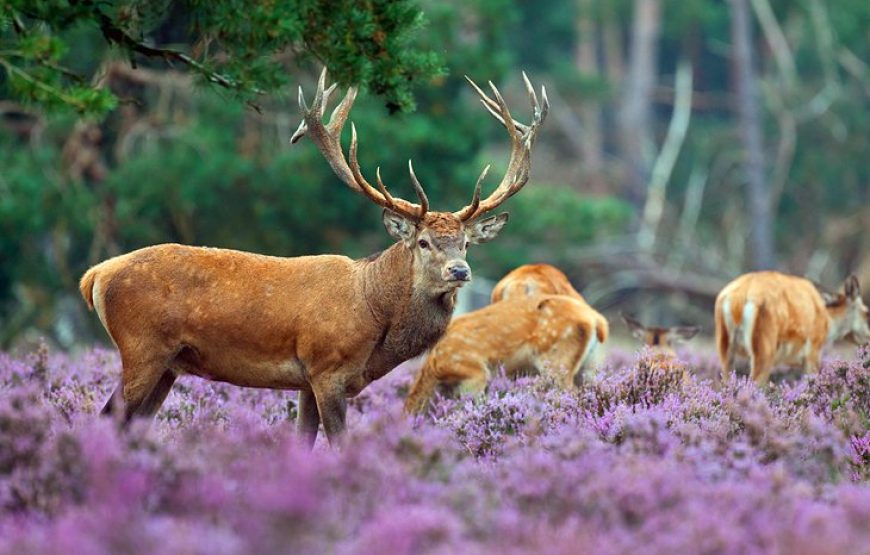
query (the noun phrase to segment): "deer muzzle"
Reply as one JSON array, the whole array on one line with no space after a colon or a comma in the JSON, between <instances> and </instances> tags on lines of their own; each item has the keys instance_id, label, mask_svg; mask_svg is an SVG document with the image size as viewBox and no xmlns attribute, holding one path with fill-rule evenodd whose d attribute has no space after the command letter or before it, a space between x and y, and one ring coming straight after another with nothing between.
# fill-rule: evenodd
<instances>
[{"instance_id":1,"label":"deer muzzle","mask_svg":"<svg viewBox=\"0 0 870 555\"><path fill-rule=\"evenodd\" d=\"M468 264L464 261L460 260L450 262L446 265L442 275L445 281L462 283L471 281L472 277L471 270Z\"/></svg>"}]
</instances>

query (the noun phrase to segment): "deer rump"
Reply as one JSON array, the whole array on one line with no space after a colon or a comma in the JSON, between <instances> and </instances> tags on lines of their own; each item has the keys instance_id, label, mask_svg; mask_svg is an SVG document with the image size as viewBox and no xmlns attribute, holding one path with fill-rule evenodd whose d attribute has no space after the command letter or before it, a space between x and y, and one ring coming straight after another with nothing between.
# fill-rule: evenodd
<instances>
[{"instance_id":1,"label":"deer rump","mask_svg":"<svg viewBox=\"0 0 870 555\"><path fill-rule=\"evenodd\" d=\"M732 370L736 357L749 358L751 367L751 376L754 381L762 383L768 380L772 367L779 364L801 364L806 371L815 371L820 364L821 350L830 338L831 324L830 311L837 309L828 307L814 284L805 278L772 272L752 272L739 277L726 286L717 297L715 308L715 320L717 345L722 365L723 377Z\"/></svg>"}]
</instances>

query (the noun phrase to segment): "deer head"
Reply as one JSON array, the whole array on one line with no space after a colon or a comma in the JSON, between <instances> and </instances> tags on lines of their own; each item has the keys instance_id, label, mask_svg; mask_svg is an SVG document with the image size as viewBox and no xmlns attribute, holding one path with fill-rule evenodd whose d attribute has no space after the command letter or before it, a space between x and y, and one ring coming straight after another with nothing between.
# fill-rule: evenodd
<instances>
[{"instance_id":1,"label":"deer head","mask_svg":"<svg viewBox=\"0 0 870 555\"><path fill-rule=\"evenodd\" d=\"M485 216L525 186L529 176L531 149L550 106L543 86L540 101L524 72L523 77L533 110L533 120L528 126L514 120L498 89L490 82L493 97L488 96L474 82L467 78L483 105L507 130L511 143L510 159L507 170L498 187L485 199L480 199L481 187L490 166L485 167L477 181L470 204L455 212L430 211L429 202L409 160L409 174L418 202L414 203L391 195L381 177L379 167L376 171L376 189L363 176L357 157L358 142L356 128L351 124L350 161L346 160L340 144L340 136L357 93L356 87L350 87L345 96L332 113L328 124L324 124L323 117L328 100L336 85L326 86L326 69L320 75L315 96L310 108L299 88L299 106L304 119L290 140L293 144L305 135L309 135L339 178L349 187L383 208L383 222L389 235L413 254L414 275L419 285L435 290L450 290L469 282L472 276L466 257L468 245L487 242L496 237L508 220L508 213Z\"/></svg>"},{"instance_id":2,"label":"deer head","mask_svg":"<svg viewBox=\"0 0 870 555\"><path fill-rule=\"evenodd\" d=\"M674 345L687 341L694 337L701 329L695 326L659 327L645 326L629 314L621 314L623 319L634 337L641 341L646 345L662 351L673 352Z\"/></svg>"},{"instance_id":3,"label":"deer head","mask_svg":"<svg viewBox=\"0 0 870 555\"><path fill-rule=\"evenodd\" d=\"M843 293L831 294L817 287L824 301L832 324L828 336L833 340L844 338L848 338L857 345L870 342L870 326L868 326L868 308L863 301L859 282L856 276L850 275L845 281L843 287Z\"/></svg>"}]
</instances>

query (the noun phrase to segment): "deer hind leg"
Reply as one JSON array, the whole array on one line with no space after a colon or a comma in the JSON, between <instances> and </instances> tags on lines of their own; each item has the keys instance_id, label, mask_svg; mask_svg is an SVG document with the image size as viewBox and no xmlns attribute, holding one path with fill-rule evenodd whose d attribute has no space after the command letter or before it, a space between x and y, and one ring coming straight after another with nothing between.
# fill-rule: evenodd
<instances>
[{"instance_id":1,"label":"deer hind leg","mask_svg":"<svg viewBox=\"0 0 870 555\"><path fill-rule=\"evenodd\" d=\"M178 376L173 371L168 369L164 371L151 391L143 401L135 412L135 416L139 417L150 418L154 416L160 408L165 400Z\"/></svg>"},{"instance_id":2,"label":"deer hind leg","mask_svg":"<svg viewBox=\"0 0 870 555\"><path fill-rule=\"evenodd\" d=\"M302 437L308 447L312 448L316 440L321 420L316 398L314 392L310 390L303 390L299 392L298 403L298 410L296 424L297 433Z\"/></svg>"},{"instance_id":3,"label":"deer hind leg","mask_svg":"<svg viewBox=\"0 0 870 555\"><path fill-rule=\"evenodd\" d=\"M717 301L714 314L715 334L716 347L721 367L721 381L726 381L735 370L734 366L739 342L745 338L744 330L748 325L751 330L752 322L748 322L746 317L742 318L740 322L735 325L730 300L726 299ZM750 345L744 345L746 352L750 351ZM751 314L745 314L744 306L744 316L751 316Z\"/></svg>"},{"instance_id":4,"label":"deer hind leg","mask_svg":"<svg viewBox=\"0 0 870 555\"><path fill-rule=\"evenodd\" d=\"M555 378L560 387L569 390L575 387L575 378L580 375L579 381L582 385L582 378L581 371L583 364L597 346L597 339L594 329L590 326L581 325L578 330L574 325L565 329L564 336L547 350L538 356L535 365L539 373L550 372Z\"/></svg>"},{"instance_id":5,"label":"deer hind leg","mask_svg":"<svg viewBox=\"0 0 870 555\"><path fill-rule=\"evenodd\" d=\"M775 347L770 341L766 341L757 333L753 338L750 360L751 368L751 379L759 386L765 385L769 380L772 369L774 363Z\"/></svg>"},{"instance_id":6,"label":"deer hind leg","mask_svg":"<svg viewBox=\"0 0 870 555\"><path fill-rule=\"evenodd\" d=\"M122 352L122 372L121 383L112 395L102 410L102 414L111 415L123 406L123 417L122 422L125 426L134 416L150 417L157 411L170 390L176 378L176 374L167 367L172 355L141 355L137 353Z\"/></svg>"},{"instance_id":7,"label":"deer hind leg","mask_svg":"<svg viewBox=\"0 0 870 555\"><path fill-rule=\"evenodd\" d=\"M731 341L737 341L736 337L729 339L729 333L724 323L717 318L716 325L716 344L721 366L721 376L723 381L727 379L730 374L733 370L734 359L733 354L735 349L730 344Z\"/></svg>"},{"instance_id":8,"label":"deer hind leg","mask_svg":"<svg viewBox=\"0 0 870 555\"><path fill-rule=\"evenodd\" d=\"M568 389L574 387L574 376L579 371L583 350L578 348L568 348L558 345L556 345L546 352L541 354L534 365L539 375L548 375L553 377L558 385L563 388Z\"/></svg>"}]
</instances>

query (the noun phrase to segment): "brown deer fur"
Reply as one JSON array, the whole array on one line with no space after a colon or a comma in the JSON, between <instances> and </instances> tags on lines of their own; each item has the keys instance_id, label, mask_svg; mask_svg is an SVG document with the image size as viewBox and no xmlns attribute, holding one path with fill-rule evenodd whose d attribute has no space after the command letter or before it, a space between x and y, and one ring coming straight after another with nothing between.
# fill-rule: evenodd
<instances>
[{"instance_id":1,"label":"brown deer fur","mask_svg":"<svg viewBox=\"0 0 870 555\"><path fill-rule=\"evenodd\" d=\"M550 264L527 264L514 269L502 278L494 287L491 296L491 303L518 296L530 296L540 294L568 295L576 298L583 299L582 295L572 286L565 274Z\"/></svg>"},{"instance_id":2,"label":"brown deer fur","mask_svg":"<svg viewBox=\"0 0 870 555\"><path fill-rule=\"evenodd\" d=\"M433 347L417 375L405 404L406 412L418 412L424 410L437 386L456 387L463 393L478 393L484 390L492 374L502 366L509 377L529 371L553 371L562 387L572 387L574 377L591 351L606 338L606 328L600 327L602 317L583 302L568 296L558 295L530 296L522 296L495 303L477 311L457 317L450 325L441 340Z\"/></svg>"},{"instance_id":3,"label":"brown deer fur","mask_svg":"<svg viewBox=\"0 0 870 555\"><path fill-rule=\"evenodd\" d=\"M456 289L472 278L466 259L467 246L493 239L508 220L507 214L482 218L523 187L529 176L531 146L549 108L544 90L541 104L524 75L534 110L533 122L528 126L513 120L498 90L492 86L494 101L472 83L487 108L507 128L511 141L511 159L501 183L486 199L480 199L482 173L470 204L457 212L433 212L409 162L410 176L420 203L416 204L391 196L378 175L378 192L363 177L356 157L357 137L352 129L350 164L344 157L339 138L357 91L351 87L326 125L321 119L334 85L326 89L324 70L310 109L300 89L299 101L303 119L292 140L309 135L337 175L351 189L384 208L383 222L396 243L384 252L359 261L336 255L280 258L230 250L166 244L144 248L100 263L84 273L80 286L83 297L94 310L121 353L122 381L102 412L110 413L123 405L125 422L134 416L151 416L157 411L179 375L189 374L242 386L300 390L297 427L311 445L315 440L321 422L331 443L345 427L346 400L402 362L430 348L445 331L454 307Z\"/></svg>"},{"instance_id":4,"label":"brown deer fur","mask_svg":"<svg viewBox=\"0 0 870 555\"><path fill-rule=\"evenodd\" d=\"M846 280L843 294L833 296L826 301L815 285L807 279L770 271L744 274L727 285L717 296L715 307L716 343L722 366L723 377L732 371L735 356L749 357L752 379L759 384L767 383L773 366L780 364L801 364L806 372L815 372L820 365L822 348L828 343L849 336L857 343L870 341L870 332L867 321L867 309L860 297L860 287L854 275Z\"/></svg>"},{"instance_id":5,"label":"brown deer fur","mask_svg":"<svg viewBox=\"0 0 870 555\"><path fill-rule=\"evenodd\" d=\"M565 274L554 266L547 264L527 264L518 267L504 276L494 287L491 296L491 302L495 303L507 299L540 295L565 295L573 298L585 305L596 320L596 334L600 343L606 342L609 332L609 326L606 318L592 308L581 294L573 287Z\"/></svg>"},{"instance_id":6,"label":"brown deer fur","mask_svg":"<svg viewBox=\"0 0 870 555\"><path fill-rule=\"evenodd\" d=\"M343 415L343 399L353 395L400 363L423 352L439 338L449 322L459 281L448 281L443 274L448 265L464 258L466 240L480 241L451 214L428 213L426 225L413 230L413 240L397 243L376 257L356 261L337 255L279 258L237 251L167 244L141 249L93 266L80 281L83 297L92 306L121 353L123 369L121 389L127 420L135 414L150 416L158 409L178 374L190 374L244 386L302 390L300 411L314 400L329 434L343 428L323 415ZM431 244L424 254L418 243L423 237Z\"/></svg>"}]
</instances>

